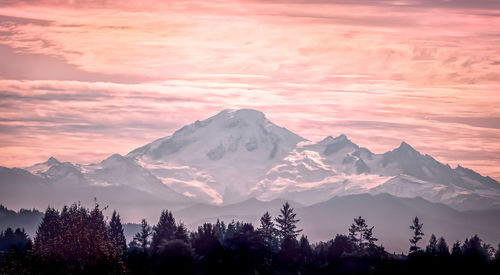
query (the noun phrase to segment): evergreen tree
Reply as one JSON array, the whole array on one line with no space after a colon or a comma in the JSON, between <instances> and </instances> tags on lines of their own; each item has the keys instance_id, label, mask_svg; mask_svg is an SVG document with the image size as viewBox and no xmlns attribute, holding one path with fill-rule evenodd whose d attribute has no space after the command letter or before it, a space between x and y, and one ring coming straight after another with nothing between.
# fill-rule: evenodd
<instances>
[{"instance_id":1,"label":"evergreen tree","mask_svg":"<svg viewBox=\"0 0 500 275\"><path fill-rule=\"evenodd\" d=\"M369 228L367 224L365 219L360 216L354 219L354 223L350 225L349 232L349 236L350 240L354 243L360 248L362 249L366 247L374 247L374 242L378 239L373 237L373 231L374 227Z\"/></svg>"},{"instance_id":2,"label":"evergreen tree","mask_svg":"<svg viewBox=\"0 0 500 275\"><path fill-rule=\"evenodd\" d=\"M151 234L151 227L150 227L145 219L141 219L141 231L137 232L133 239L134 243L135 242L132 246L137 246L141 248L142 252L147 252L150 243L149 238Z\"/></svg>"},{"instance_id":3,"label":"evergreen tree","mask_svg":"<svg viewBox=\"0 0 500 275\"><path fill-rule=\"evenodd\" d=\"M329 244L327 252L327 257L329 261L332 261L337 260L345 253L351 253L355 251L356 245L349 237L345 235L337 234L334 240L330 241Z\"/></svg>"},{"instance_id":4,"label":"evergreen tree","mask_svg":"<svg viewBox=\"0 0 500 275\"><path fill-rule=\"evenodd\" d=\"M431 234L431 236L429 240L429 244L426 247L426 253L433 256L437 254L438 248L437 243L437 239L435 235L433 234Z\"/></svg>"},{"instance_id":5,"label":"evergreen tree","mask_svg":"<svg viewBox=\"0 0 500 275\"><path fill-rule=\"evenodd\" d=\"M466 261L477 264L487 262L489 259L489 255L488 251L485 250L481 239L476 235L475 235L469 239L466 239L462 247L462 252L464 257Z\"/></svg>"},{"instance_id":6,"label":"evergreen tree","mask_svg":"<svg viewBox=\"0 0 500 275\"><path fill-rule=\"evenodd\" d=\"M301 259L302 263L306 263L311 259L313 255L313 251L311 246L306 235L302 235L299 242L299 250L301 255Z\"/></svg>"},{"instance_id":7,"label":"evergreen tree","mask_svg":"<svg viewBox=\"0 0 500 275\"><path fill-rule=\"evenodd\" d=\"M275 238L277 232L276 231L271 215L266 211L266 212L260 219L261 226L257 229L262 238L266 246L269 247L272 245L273 241Z\"/></svg>"},{"instance_id":8,"label":"evergreen tree","mask_svg":"<svg viewBox=\"0 0 500 275\"><path fill-rule=\"evenodd\" d=\"M152 250L156 251L158 247L162 242L174 239L174 235L177 227L176 228L175 220L171 212L167 210L163 210L157 225L153 227L153 232L151 244Z\"/></svg>"},{"instance_id":9,"label":"evergreen tree","mask_svg":"<svg viewBox=\"0 0 500 275\"><path fill-rule=\"evenodd\" d=\"M218 218L217 220L214 229L215 232L218 239L220 243L224 243L224 242L226 238L226 227L223 221L221 222Z\"/></svg>"},{"instance_id":10,"label":"evergreen tree","mask_svg":"<svg viewBox=\"0 0 500 275\"><path fill-rule=\"evenodd\" d=\"M109 226L109 237L115 249L119 255L125 256L127 248L126 241L124 234L124 230L121 222L120 215L115 211L113 211Z\"/></svg>"},{"instance_id":11,"label":"evergreen tree","mask_svg":"<svg viewBox=\"0 0 500 275\"><path fill-rule=\"evenodd\" d=\"M11 229L13 228L8 227L5 231L0 232L0 253L3 252L7 252L14 246L19 251L23 250L23 248L27 245L30 240L24 229L17 228L15 231Z\"/></svg>"},{"instance_id":12,"label":"evergreen tree","mask_svg":"<svg viewBox=\"0 0 500 275\"><path fill-rule=\"evenodd\" d=\"M461 245L459 241L457 241L453 244L452 249L452 251L451 256L457 259L461 257L462 257L462 252Z\"/></svg>"},{"instance_id":13,"label":"evergreen tree","mask_svg":"<svg viewBox=\"0 0 500 275\"><path fill-rule=\"evenodd\" d=\"M365 220L360 216L359 217L354 219L354 223L352 224L351 225L348 231L349 231L349 237L352 242L356 244L357 244L358 247L362 247L363 239L363 232L367 229L367 225Z\"/></svg>"},{"instance_id":14,"label":"evergreen tree","mask_svg":"<svg viewBox=\"0 0 500 275\"><path fill-rule=\"evenodd\" d=\"M278 233L282 240L289 239L296 239L297 235L302 231L302 229L298 230L296 228L296 224L301 220L295 219L296 215L291 207L287 201L283 206L278 216L275 220L279 228Z\"/></svg>"},{"instance_id":15,"label":"evergreen tree","mask_svg":"<svg viewBox=\"0 0 500 275\"><path fill-rule=\"evenodd\" d=\"M226 228L224 235L224 239L228 239L233 237L236 232L236 224L233 219L227 226L227 230Z\"/></svg>"},{"instance_id":16,"label":"evergreen tree","mask_svg":"<svg viewBox=\"0 0 500 275\"><path fill-rule=\"evenodd\" d=\"M193 262L195 258L195 254L193 249L190 244L185 242L180 239L173 239L175 240L165 241L161 244L160 244L156 253L152 259L153 274L194 274L194 267ZM144 270L139 270L140 274L145 274Z\"/></svg>"},{"instance_id":17,"label":"evergreen tree","mask_svg":"<svg viewBox=\"0 0 500 275\"><path fill-rule=\"evenodd\" d=\"M437 254L440 256L449 256L450 254L448 245L445 240L444 237L440 237L437 244Z\"/></svg>"},{"instance_id":18,"label":"evergreen tree","mask_svg":"<svg viewBox=\"0 0 500 275\"><path fill-rule=\"evenodd\" d=\"M33 250L36 255L44 260L53 260L62 257L60 252L61 238L61 222L59 212L53 208L48 207L45 212L44 216L37 230L36 236L34 240L34 245Z\"/></svg>"},{"instance_id":19,"label":"evergreen tree","mask_svg":"<svg viewBox=\"0 0 500 275\"><path fill-rule=\"evenodd\" d=\"M189 238L187 230L184 224L182 223L180 223L177 227L174 233L174 239L180 240L186 242L186 243L189 242Z\"/></svg>"},{"instance_id":20,"label":"evergreen tree","mask_svg":"<svg viewBox=\"0 0 500 275\"><path fill-rule=\"evenodd\" d=\"M373 232L374 226L371 226L373 227L368 228L363 232L363 236L365 241L365 246L369 247L371 248L375 246L375 241L379 240L373 236Z\"/></svg>"},{"instance_id":21,"label":"evergreen tree","mask_svg":"<svg viewBox=\"0 0 500 275\"><path fill-rule=\"evenodd\" d=\"M417 216L413 219L413 223L410 227L411 230L413 230L413 236L411 240L410 238L410 245L411 243L410 250L410 254L413 254L418 252L421 251L420 247L417 245L424 235L422 231L423 223L420 223L420 222Z\"/></svg>"},{"instance_id":22,"label":"evergreen tree","mask_svg":"<svg viewBox=\"0 0 500 275\"><path fill-rule=\"evenodd\" d=\"M65 206L59 216L55 210L49 208L40 226L35 239L35 253L44 264L48 267L53 266L54 262L60 262L64 263L64 273L72 273L76 274L101 272L108 273L122 272L123 268L120 258L109 238L109 234L104 217L97 203L96 202L94 209L90 210L75 203L69 207Z\"/></svg>"},{"instance_id":23,"label":"evergreen tree","mask_svg":"<svg viewBox=\"0 0 500 275\"><path fill-rule=\"evenodd\" d=\"M198 255L208 255L222 247L218 237L214 226L210 223L206 223L201 226L199 226L197 232L193 232L191 237L192 245Z\"/></svg>"}]
</instances>

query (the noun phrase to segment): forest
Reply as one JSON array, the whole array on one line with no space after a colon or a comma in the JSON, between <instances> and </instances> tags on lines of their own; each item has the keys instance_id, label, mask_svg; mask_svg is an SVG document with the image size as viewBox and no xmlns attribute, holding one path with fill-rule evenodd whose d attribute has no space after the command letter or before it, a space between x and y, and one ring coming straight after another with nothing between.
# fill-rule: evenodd
<instances>
[{"instance_id":1,"label":"forest","mask_svg":"<svg viewBox=\"0 0 500 275\"><path fill-rule=\"evenodd\" d=\"M287 202L283 205L278 216L273 218L268 212L263 214L257 227L250 223L234 221L227 224L218 220L215 224L206 223L191 233L183 223L177 223L171 211L163 210L156 225L150 226L146 220L142 220L140 230L127 245L120 216L115 210L110 219L105 218L98 203L90 209L76 203L69 206L64 206L61 211L48 207L32 241L22 228L8 228L0 233L0 274L500 274L500 243L497 249L483 242L479 236L475 235L461 242L457 241L449 245L444 238L430 234L428 243L424 243L424 226L418 217L409 217L408 254L388 253L377 241L373 228L362 216L354 217L352 225L346 225L348 235L338 234L331 240L312 244L297 226L299 219L291 206Z\"/></svg>"}]
</instances>

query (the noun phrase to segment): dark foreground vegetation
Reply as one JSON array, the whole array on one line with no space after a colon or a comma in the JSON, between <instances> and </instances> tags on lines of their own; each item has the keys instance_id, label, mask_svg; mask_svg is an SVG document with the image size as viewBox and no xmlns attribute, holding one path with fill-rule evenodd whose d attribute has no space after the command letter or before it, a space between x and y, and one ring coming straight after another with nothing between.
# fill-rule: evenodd
<instances>
[{"instance_id":1,"label":"dark foreground vegetation","mask_svg":"<svg viewBox=\"0 0 500 275\"><path fill-rule=\"evenodd\" d=\"M377 245L373 227L368 226L364 218L358 217L348 229L349 235L338 235L332 240L311 245L307 239L296 226L298 220L293 210L287 202L282 208L279 216L273 219L267 212L262 216L260 225L256 228L250 223L232 222L228 224L221 222L200 226L196 232L189 232L183 224L177 224L171 212L164 210L157 224L152 227L143 219L141 229L127 246L119 216L115 211L110 220L106 221L98 204L91 210L76 204L63 208L61 212L51 208L47 209L33 242L22 229L8 229L0 233L0 274L500 274L500 248L496 251L477 236L473 236L462 243L456 241L450 248L444 239L431 235L428 244L421 248L419 244L423 237L422 224L416 216L409 228L409 255L398 255L387 253L382 246Z\"/></svg>"}]
</instances>

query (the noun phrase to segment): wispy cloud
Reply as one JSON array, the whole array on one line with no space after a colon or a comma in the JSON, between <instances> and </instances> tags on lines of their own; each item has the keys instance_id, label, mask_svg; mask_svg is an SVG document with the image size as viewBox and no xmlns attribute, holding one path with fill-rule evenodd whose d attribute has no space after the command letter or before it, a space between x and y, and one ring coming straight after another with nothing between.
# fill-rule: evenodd
<instances>
[{"instance_id":1,"label":"wispy cloud","mask_svg":"<svg viewBox=\"0 0 500 275\"><path fill-rule=\"evenodd\" d=\"M500 130L497 121L500 116L500 64L497 57L500 53L500 5L498 1L440 1L420 0L398 1L337 0L309 1L73 1L1 1L0 11L0 153L4 156L1 165L24 166L46 158L52 154L66 160L85 162L97 161L113 152L124 153L156 138L169 134L182 125L211 115L225 108L256 108L266 113L271 120L309 139L318 140L327 135L346 134L359 144L378 152L389 150L405 139L420 150L452 164L460 163L500 179Z\"/></svg>"}]
</instances>

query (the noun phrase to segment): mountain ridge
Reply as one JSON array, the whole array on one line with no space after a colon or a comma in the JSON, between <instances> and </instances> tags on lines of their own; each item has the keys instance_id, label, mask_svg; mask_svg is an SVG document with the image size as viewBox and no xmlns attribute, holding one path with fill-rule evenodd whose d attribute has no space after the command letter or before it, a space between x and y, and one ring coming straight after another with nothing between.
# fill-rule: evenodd
<instances>
[{"instance_id":1,"label":"mountain ridge","mask_svg":"<svg viewBox=\"0 0 500 275\"><path fill-rule=\"evenodd\" d=\"M44 194L41 185L57 188L85 188L95 194L113 188L127 190L128 197L136 190L143 198L150 197L152 201L178 207L200 203L226 205L241 202L251 198L268 201L279 198L293 200L301 204L310 205L338 196L367 193L372 194L387 193L400 197L422 197L429 201L443 203L460 210L489 209L500 209L500 183L489 177L485 177L474 171L460 166L453 168L419 152L403 140L398 147L384 153L377 154L352 142L344 133L336 137L328 136L317 142L310 141L268 120L262 112L249 109L232 110L226 109L207 119L199 120L180 128L173 133L130 151L126 156L114 154L99 163L81 164L59 161L52 156L45 162L21 169L1 168L0 175L2 197L14 193L7 188L20 188L28 194L30 186Z\"/></svg>"}]
</instances>

